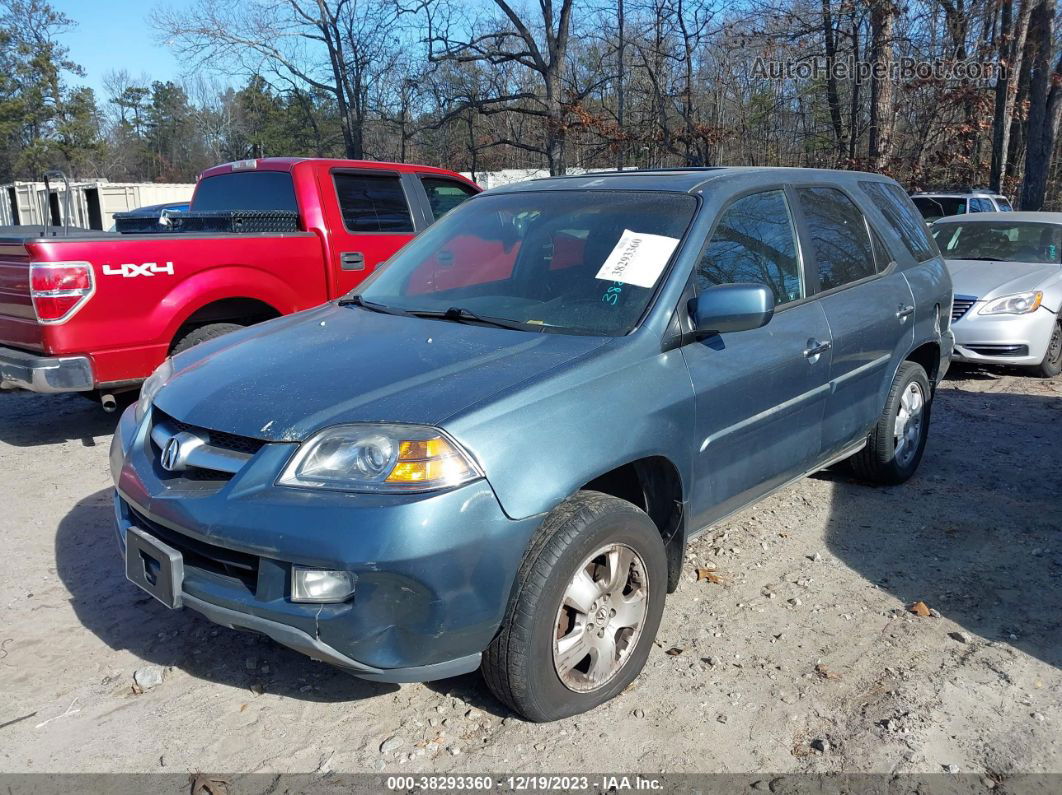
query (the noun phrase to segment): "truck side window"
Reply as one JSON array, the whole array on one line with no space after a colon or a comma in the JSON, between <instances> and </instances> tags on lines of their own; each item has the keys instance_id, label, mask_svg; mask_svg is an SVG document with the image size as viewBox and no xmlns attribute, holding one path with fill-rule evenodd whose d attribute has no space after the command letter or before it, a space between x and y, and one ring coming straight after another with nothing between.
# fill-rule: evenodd
<instances>
[{"instance_id":1,"label":"truck side window","mask_svg":"<svg viewBox=\"0 0 1062 795\"><path fill-rule=\"evenodd\" d=\"M803 290L795 234L785 195L781 189L744 196L725 210L703 254L695 274L695 286L700 291L717 285L742 282L761 283L771 288L777 305L802 298Z\"/></svg>"},{"instance_id":2,"label":"truck side window","mask_svg":"<svg viewBox=\"0 0 1062 795\"><path fill-rule=\"evenodd\" d=\"M434 177L422 177L421 181L425 191L435 220L439 219L448 212L476 193L472 187L450 179Z\"/></svg>"},{"instance_id":3,"label":"truck side window","mask_svg":"<svg viewBox=\"0 0 1062 795\"><path fill-rule=\"evenodd\" d=\"M351 173L338 172L333 175L339 204L345 228L352 233L414 233L414 227L407 201L398 176L392 175Z\"/></svg>"},{"instance_id":4,"label":"truck side window","mask_svg":"<svg viewBox=\"0 0 1062 795\"><path fill-rule=\"evenodd\" d=\"M860 210L844 192L834 188L812 187L798 189L800 204L809 230L820 283L819 289L824 291L874 275L876 270L874 253L866 222Z\"/></svg>"},{"instance_id":5,"label":"truck side window","mask_svg":"<svg viewBox=\"0 0 1062 795\"><path fill-rule=\"evenodd\" d=\"M902 189L898 186L890 183L870 181L861 181L860 186L868 195L885 218L892 230L900 239L916 261L922 262L936 256L936 251L930 240L926 224Z\"/></svg>"}]
</instances>

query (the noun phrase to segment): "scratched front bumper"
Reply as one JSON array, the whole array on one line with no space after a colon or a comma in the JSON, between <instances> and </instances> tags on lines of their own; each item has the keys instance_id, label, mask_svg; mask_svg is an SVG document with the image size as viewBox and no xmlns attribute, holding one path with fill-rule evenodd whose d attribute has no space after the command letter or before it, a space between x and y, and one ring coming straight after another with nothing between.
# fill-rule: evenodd
<instances>
[{"instance_id":1,"label":"scratched front bumper","mask_svg":"<svg viewBox=\"0 0 1062 795\"><path fill-rule=\"evenodd\" d=\"M292 453L292 444L268 444L231 480L214 492L177 490L156 477L142 428L136 428L131 409L123 415L111 451L111 468L116 484L116 521L120 547L125 550L125 530L133 523L150 534L152 528L243 555L254 556L258 571L251 582L195 565L195 557L185 561L184 603L222 625L258 630L281 643L365 677L387 681L423 681L473 670L499 627L518 566L538 519L514 521L506 517L486 480L451 491L428 495L356 495L275 487L275 478ZM291 564L352 571L358 579L353 598L341 604L298 604L290 601Z\"/></svg>"}]
</instances>

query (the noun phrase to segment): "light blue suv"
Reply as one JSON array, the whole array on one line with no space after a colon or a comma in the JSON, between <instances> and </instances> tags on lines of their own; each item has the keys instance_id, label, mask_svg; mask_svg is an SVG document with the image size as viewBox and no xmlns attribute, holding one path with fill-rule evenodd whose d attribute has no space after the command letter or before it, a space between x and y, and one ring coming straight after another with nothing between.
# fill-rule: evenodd
<instances>
[{"instance_id":1,"label":"light blue suv","mask_svg":"<svg viewBox=\"0 0 1062 795\"><path fill-rule=\"evenodd\" d=\"M896 182L873 174L787 169L722 168L600 174L526 182L485 193L460 205L376 271L355 295L205 343L160 366L122 419L111 452L118 534L129 578L171 608L188 607L225 626L251 630L364 678L395 682L434 680L480 669L497 697L530 720L550 720L587 710L620 693L638 674L651 651L667 594L677 586L688 539L788 482L844 459L865 480L899 484L915 472L926 442L933 391L949 366L952 292L947 270L916 209Z\"/></svg>"}]
</instances>

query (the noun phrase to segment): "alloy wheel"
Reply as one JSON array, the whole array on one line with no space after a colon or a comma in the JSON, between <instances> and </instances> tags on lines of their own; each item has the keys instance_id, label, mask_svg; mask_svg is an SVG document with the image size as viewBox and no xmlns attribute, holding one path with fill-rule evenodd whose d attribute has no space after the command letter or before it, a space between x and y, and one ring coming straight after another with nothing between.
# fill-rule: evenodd
<instances>
[{"instance_id":1,"label":"alloy wheel","mask_svg":"<svg viewBox=\"0 0 1062 795\"><path fill-rule=\"evenodd\" d=\"M627 545L614 543L605 546L592 553L576 570L564 593L557 615L553 647L554 667L562 683L572 691L590 692L603 686L621 670L637 644L647 617L649 586L645 563L636 551Z\"/></svg>"},{"instance_id":2,"label":"alloy wheel","mask_svg":"<svg viewBox=\"0 0 1062 795\"><path fill-rule=\"evenodd\" d=\"M896 461L902 466L908 465L917 452L922 427L925 402L925 397L921 385L916 382L911 382L904 390L901 396L894 427L894 445Z\"/></svg>"}]
</instances>

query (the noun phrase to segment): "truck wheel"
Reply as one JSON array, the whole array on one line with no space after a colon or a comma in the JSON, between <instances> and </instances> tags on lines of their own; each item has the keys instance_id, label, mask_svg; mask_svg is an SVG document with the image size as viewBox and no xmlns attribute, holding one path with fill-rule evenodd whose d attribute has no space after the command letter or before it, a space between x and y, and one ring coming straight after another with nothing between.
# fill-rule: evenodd
<instances>
[{"instance_id":1,"label":"truck wheel","mask_svg":"<svg viewBox=\"0 0 1062 795\"><path fill-rule=\"evenodd\" d=\"M484 654L481 670L492 693L513 710L531 721L551 721L589 710L621 693L637 676L645 664L660 623L667 589L667 570L665 549L657 527L643 511L621 499L593 491L581 491L557 507L544 521L522 563L502 628Z\"/></svg>"},{"instance_id":2,"label":"truck wheel","mask_svg":"<svg viewBox=\"0 0 1062 795\"><path fill-rule=\"evenodd\" d=\"M1055 326L1043 361L1035 369L1040 376L1046 378L1052 378L1062 373L1062 321L1058 321Z\"/></svg>"},{"instance_id":3,"label":"truck wheel","mask_svg":"<svg viewBox=\"0 0 1062 795\"><path fill-rule=\"evenodd\" d=\"M212 323L195 328L178 337L171 350L171 355L176 355L198 344L244 328L244 326L234 323Z\"/></svg>"},{"instance_id":4,"label":"truck wheel","mask_svg":"<svg viewBox=\"0 0 1062 795\"><path fill-rule=\"evenodd\" d=\"M912 476L920 463L928 435L931 404L931 390L925 370L917 363L906 361L899 367L883 411L864 448L850 459L853 471L861 479L884 484L901 484Z\"/></svg>"}]
</instances>

